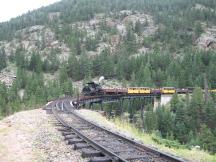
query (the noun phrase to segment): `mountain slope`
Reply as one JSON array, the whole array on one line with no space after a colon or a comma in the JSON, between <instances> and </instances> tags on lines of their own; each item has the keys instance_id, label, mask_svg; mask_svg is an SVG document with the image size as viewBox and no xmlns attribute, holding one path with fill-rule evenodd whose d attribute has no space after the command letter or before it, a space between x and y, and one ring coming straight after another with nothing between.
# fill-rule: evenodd
<instances>
[{"instance_id":1,"label":"mountain slope","mask_svg":"<svg viewBox=\"0 0 216 162\"><path fill-rule=\"evenodd\" d=\"M209 95L209 99L204 101L202 95L202 89L208 87L212 89L216 89L216 26L216 0L211 0L136 0L64 0L60 2L31 12L7 22L0 24L0 116L5 116L14 112L40 105L50 100L68 95L78 95L83 83L94 80L102 76L109 80L109 87L129 86L152 87L158 88L163 87L174 87L179 88L196 87L192 97L174 97L171 106L154 112L150 103L146 107L145 120L146 125L141 128L150 133L156 131L157 137L169 139L167 140L154 139L160 142L176 147L181 147L180 143L190 145L199 145L206 150L215 153L216 129L215 121L216 115L215 108L216 98L214 94ZM129 120L130 116L134 118L141 116L139 103L127 105L125 117ZM107 106L108 113L113 110L116 105ZM137 119L136 124L140 124L141 119ZM205 135L209 137L204 140Z\"/></svg>"},{"instance_id":2,"label":"mountain slope","mask_svg":"<svg viewBox=\"0 0 216 162\"><path fill-rule=\"evenodd\" d=\"M0 70L4 69L7 63L8 66L19 66L19 62L23 62L25 67L30 71L35 70L32 64L36 59L35 55L39 55L39 63L43 72L54 74L59 73L59 70L64 64L68 75L74 81L88 79L104 75L108 78L124 79L128 81L132 81L132 74L137 81L143 73L148 73L148 68L150 68L151 74L150 83L152 79L155 84L143 83L137 83L135 84L150 86L154 85L159 86L171 85L181 87L185 86L202 85L201 79L194 83L186 82L167 71L167 66L157 62L158 67L146 60L148 56L145 54L160 53L167 53L168 65L172 59L184 58L184 55L188 53L199 53L198 50L211 51L215 51L216 45L216 31L215 26L216 11L214 7L215 2L211 0L203 1L200 0L186 1L175 0L171 2L166 0L161 1L157 0L150 1L146 0L125 1L119 0L116 1L112 0L82 0L78 1L74 0L64 0L52 5L28 13L4 23L0 23L0 49L1 63ZM140 56L145 57L143 63L138 63L138 67L130 66L135 69L128 69L124 62L132 62L128 64L134 64L133 60ZM161 71L166 71L160 78L165 79L158 79L153 73L161 74ZM190 77L186 72L181 74L194 79L195 75ZM149 67L142 71L147 62ZM211 65L208 73L213 73ZM84 58L90 57L89 62ZM215 77L209 79L213 82ZM12 70L13 74L17 72ZM78 67L72 67L73 65Z\"/></svg>"}]
</instances>

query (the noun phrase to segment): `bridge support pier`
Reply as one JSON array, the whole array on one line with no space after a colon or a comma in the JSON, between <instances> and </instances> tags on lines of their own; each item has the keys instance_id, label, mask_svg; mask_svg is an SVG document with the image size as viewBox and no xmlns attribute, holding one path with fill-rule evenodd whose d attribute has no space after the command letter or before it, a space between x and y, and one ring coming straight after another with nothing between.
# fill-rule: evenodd
<instances>
[{"instance_id":1,"label":"bridge support pier","mask_svg":"<svg viewBox=\"0 0 216 162\"><path fill-rule=\"evenodd\" d=\"M131 107L135 105L134 104L135 99L133 98L131 99L129 99L129 111L130 109L129 113L130 113L129 117L130 123L133 123L134 119L134 107Z\"/></svg>"},{"instance_id":2,"label":"bridge support pier","mask_svg":"<svg viewBox=\"0 0 216 162\"><path fill-rule=\"evenodd\" d=\"M89 108L91 111L93 103L89 103Z\"/></svg>"},{"instance_id":3,"label":"bridge support pier","mask_svg":"<svg viewBox=\"0 0 216 162\"><path fill-rule=\"evenodd\" d=\"M163 94L160 96L155 96L154 99L154 110L155 110L160 106L162 106L168 104L172 99L173 95L171 94Z\"/></svg>"},{"instance_id":4,"label":"bridge support pier","mask_svg":"<svg viewBox=\"0 0 216 162\"><path fill-rule=\"evenodd\" d=\"M144 128L144 104L142 104L141 107L141 113L139 114L141 114L142 128Z\"/></svg>"},{"instance_id":5,"label":"bridge support pier","mask_svg":"<svg viewBox=\"0 0 216 162\"><path fill-rule=\"evenodd\" d=\"M122 120L123 119L123 115L124 111L123 106L124 99L119 99L120 111L120 115Z\"/></svg>"},{"instance_id":6,"label":"bridge support pier","mask_svg":"<svg viewBox=\"0 0 216 162\"><path fill-rule=\"evenodd\" d=\"M154 111L160 106L161 102L160 99L161 101L161 97L156 96L154 97L153 106L153 111Z\"/></svg>"}]
</instances>

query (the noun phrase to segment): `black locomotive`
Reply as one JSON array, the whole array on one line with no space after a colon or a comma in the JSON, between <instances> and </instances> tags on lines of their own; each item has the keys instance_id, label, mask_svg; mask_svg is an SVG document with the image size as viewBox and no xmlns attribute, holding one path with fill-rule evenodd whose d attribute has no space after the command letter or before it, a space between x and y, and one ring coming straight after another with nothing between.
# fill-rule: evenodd
<instances>
[{"instance_id":1,"label":"black locomotive","mask_svg":"<svg viewBox=\"0 0 216 162\"><path fill-rule=\"evenodd\" d=\"M86 84L82 90L82 94L86 96L91 96L103 94L103 90L101 86L100 85L95 83L96 82L88 82L90 83L86 83Z\"/></svg>"}]
</instances>

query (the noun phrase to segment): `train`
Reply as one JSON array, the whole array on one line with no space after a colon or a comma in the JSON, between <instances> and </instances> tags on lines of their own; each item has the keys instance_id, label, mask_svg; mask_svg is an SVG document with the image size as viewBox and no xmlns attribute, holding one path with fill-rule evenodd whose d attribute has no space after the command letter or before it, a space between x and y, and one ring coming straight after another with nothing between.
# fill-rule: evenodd
<instances>
[{"instance_id":1,"label":"train","mask_svg":"<svg viewBox=\"0 0 216 162\"><path fill-rule=\"evenodd\" d=\"M100 84L96 84L95 82L88 82L90 83L85 83L87 84L83 87L82 92L82 94L86 96L87 95L91 96L96 95L104 94L104 91Z\"/></svg>"},{"instance_id":2,"label":"train","mask_svg":"<svg viewBox=\"0 0 216 162\"><path fill-rule=\"evenodd\" d=\"M167 87L158 88L142 87L137 87L119 88L102 88L102 86L101 85L94 82L88 82L90 83L86 83L82 90L82 94L85 96L89 96L104 95L140 95L151 95L170 94L174 94L176 93L181 94L192 93L194 89L194 87L183 88ZM209 90L210 93L216 93L216 89L211 89L213 90Z\"/></svg>"}]
</instances>

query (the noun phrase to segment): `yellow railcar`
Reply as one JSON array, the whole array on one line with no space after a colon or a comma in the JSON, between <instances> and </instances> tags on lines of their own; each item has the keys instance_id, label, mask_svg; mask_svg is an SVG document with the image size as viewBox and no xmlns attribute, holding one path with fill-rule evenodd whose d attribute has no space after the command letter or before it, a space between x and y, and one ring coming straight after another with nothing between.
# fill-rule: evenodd
<instances>
[{"instance_id":1,"label":"yellow railcar","mask_svg":"<svg viewBox=\"0 0 216 162\"><path fill-rule=\"evenodd\" d=\"M139 94L139 88L137 87L132 87L128 88L128 94Z\"/></svg>"},{"instance_id":2,"label":"yellow railcar","mask_svg":"<svg viewBox=\"0 0 216 162\"><path fill-rule=\"evenodd\" d=\"M148 87L131 87L129 88L128 89L128 94L150 94L151 93L151 89Z\"/></svg>"},{"instance_id":3,"label":"yellow railcar","mask_svg":"<svg viewBox=\"0 0 216 162\"><path fill-rule=\"evenodd\" d=\"M216 93L216 89L212 89L208 91L211 93Z\"/></svg>"},{"instance_id":4,"label":"yellow railcar","mask_svg":"<svg viewBox=\"0 0 216 162\"><path fill-rule=\"evenodd\" d=\"M161 93L164 94L172 94L176 93L176 89L173 87L165 87L161 88Z\"/></svg>"},{"instance_id":5,"label":"yellow railcar","mask_svg":"<svg viewBox=\"0 0 216 162\"><path fill-rule=\"evenodd\" d=\"M141 87L139 92L142 94L150 94L151 93L151 89L148 87Z\"/></svg>"}]
</instances>

